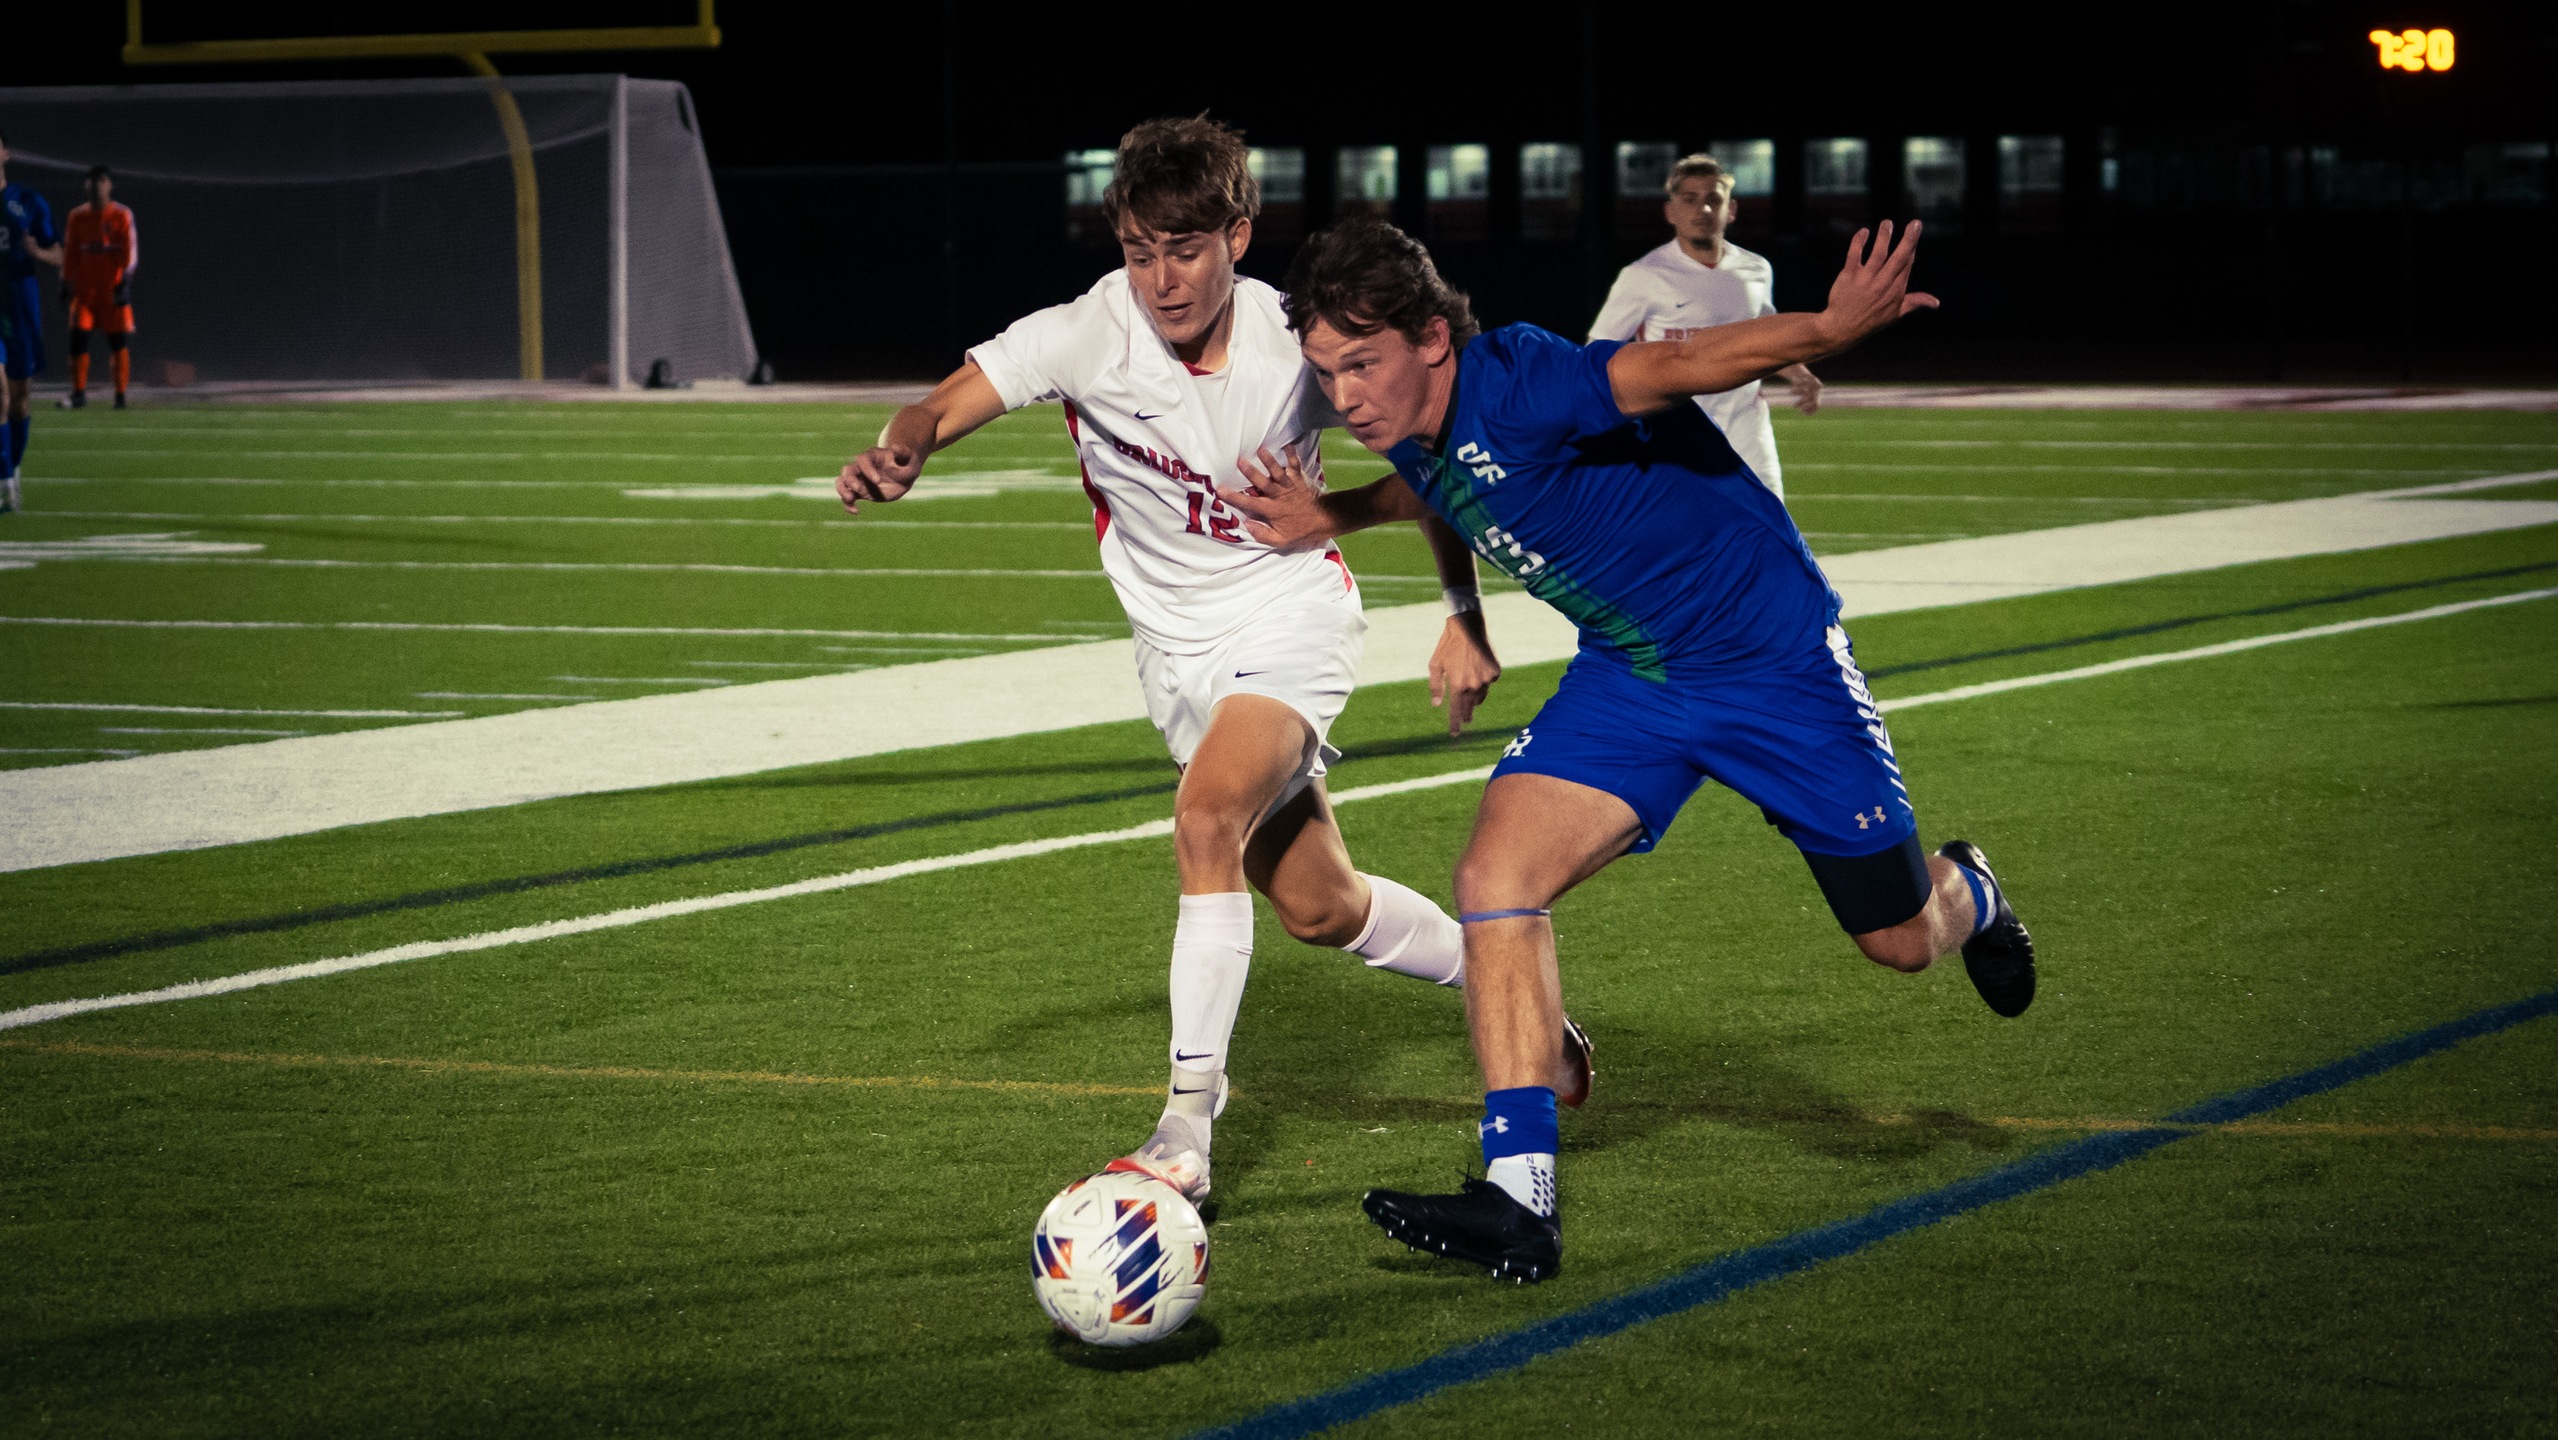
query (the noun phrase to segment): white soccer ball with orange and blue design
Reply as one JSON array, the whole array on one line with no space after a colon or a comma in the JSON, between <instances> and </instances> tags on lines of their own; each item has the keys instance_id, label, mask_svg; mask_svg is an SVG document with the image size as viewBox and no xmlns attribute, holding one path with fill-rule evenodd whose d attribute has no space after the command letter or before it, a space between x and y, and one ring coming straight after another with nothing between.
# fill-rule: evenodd
<instances>
[{"instance_id":1,"label":"white soccer ball with orange and blue design","mask_svg":"<svg viewBox=\"0 0 2558 1440\"><path fill-rule=\"evenodd\" d=\"M1207 1228L1194 1206L1170 1185L1145 1173L1113 1170L1090 1175L1069 1185L1049 1203L1034 1229L1032 1265L1035 1295L1040 1305L1060 1329L1096 1346L1132 1346L1163 1338L1183 1326L1201 1303L1209 1263Z\"/></svg>"}]
</instances>

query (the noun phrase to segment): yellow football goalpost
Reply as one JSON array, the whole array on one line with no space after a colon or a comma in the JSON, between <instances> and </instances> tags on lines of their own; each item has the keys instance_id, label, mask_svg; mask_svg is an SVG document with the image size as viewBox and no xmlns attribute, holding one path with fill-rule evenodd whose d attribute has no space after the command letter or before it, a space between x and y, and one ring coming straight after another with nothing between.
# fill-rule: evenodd
<instances>
[{"instance_id":1,"label":"yellow football goalpost","mask_svg":"<svg viewBox=\"0 0 2558 1440\"><path fill-rule=\"evenodd\" d=\"M722 36L714 21L714 0L699 0L697 23L687 26L651 26L214 40L150 43L144 39L142 0L126 0L127 40L121 55L127 65L243 63L451 56L486 81L511 158L514 179L520 374L525 381L544 379L539 201L534 154L519 108L490 59L490 54L648 49L718 48Z\"/></svg>"}]
</instances>

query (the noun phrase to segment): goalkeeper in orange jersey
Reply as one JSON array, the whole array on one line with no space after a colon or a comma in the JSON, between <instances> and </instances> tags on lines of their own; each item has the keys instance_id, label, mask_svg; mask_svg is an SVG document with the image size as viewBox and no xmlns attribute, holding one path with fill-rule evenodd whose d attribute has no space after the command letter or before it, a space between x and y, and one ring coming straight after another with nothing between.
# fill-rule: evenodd
<instances>
[{"instance_id":1,"label":"goalkeeper in orange jersey","mask_svg":"<svg viewBox=\"0 0 2558 1440\"><path fill-rule=\"evenodd\" d=\"M90 341L93 330L105 332L111 359L115 409L126 408L130 376L129 338L134 329L129 287L138 259L137 235L131 209L112 200L113 178L107 166L92 166L84 183L89 199L68 213L62 235L62 284L68 307L68 336L72 367L72 391L58 403L65 410L85 407L90 365Z\"/></svg>"}]
</instances>

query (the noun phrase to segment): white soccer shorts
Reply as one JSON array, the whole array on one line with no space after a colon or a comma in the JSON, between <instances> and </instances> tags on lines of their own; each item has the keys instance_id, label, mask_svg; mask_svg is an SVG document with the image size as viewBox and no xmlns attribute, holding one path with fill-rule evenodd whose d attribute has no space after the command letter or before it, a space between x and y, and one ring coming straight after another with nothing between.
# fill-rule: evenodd
<instances>
[{"instance_id":1,"label":"white soccer shorts","mask_svg":"<svg viewBox=\"0 0 2558 1440\"><path fill-rule=\"evenodd\" d=\"M1341 754L1328 744L1328 733L1354 688L1366 630L1366 620L1354 596L1335 601L1315 601L1278 607L1254 617L1201 654L1175 655L1156 650L1141 639L1136 644L1138 675L1149 713L1177 763L1186 767L1205 735L1216 703L1237 693L1265 696L1289 705L1308 721L1318 742L1304 768L1281 793L1282 804L1326 773L1326 765Z\"/></svg>"}]
</instances>

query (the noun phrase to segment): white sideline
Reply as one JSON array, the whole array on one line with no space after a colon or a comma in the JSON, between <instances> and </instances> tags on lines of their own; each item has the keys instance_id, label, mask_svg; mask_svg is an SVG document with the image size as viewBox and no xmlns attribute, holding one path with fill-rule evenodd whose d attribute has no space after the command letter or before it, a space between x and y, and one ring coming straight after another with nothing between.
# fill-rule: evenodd
<instances>
[{"instance_id":1,"label":"white sideline","mask_svg":"<svg viewBox=\"0 0 2558 1440\"><path fill-rule=\"evenodd\" d=\"M320 830L584 794L694 782L925 747L1005 738L1145 717L1126 640L1107 640L699 691L0 773L0 872L269 839ZM1853 553L1825 562L1852 618L2558 522L2558 502L2436 498L2451 487L2428 487L2091 524ZM1422 679L1443 621L1439 605L1372 609L1361 685ZM1485 607L1504 662L1517 665L1569 658L1578 645L1574 626L1528 594L1491 593ZM2558 478L2558 469L2455 483L2462 492Z\"/></svg>"},{"instance_id":2,"label":"white sideline","mask_svg":"<svg viewBox=\"0 0 2558 1440\"><path fill-rule=\"evenodd\" d=\"M208 996L406 961L498 947L646 923L650 921L868 885L911 876L1172 834L1172 820L1162 819L1123 828L1006 845L861 869L776 886L697 897L436 941L418 942L366 953L240 973L146 991L47 1003L0 1012L0 1029L16 1028L93 1011ZM1490 766L1342 790L1329 796L1336 805L1487 779Z\"/></svg>"},{"instance_id":3,"label":"white sideline","mask_svg":"<svg viewBox=\"0 0 2558 1440\"><path fill-rule=\"evenodd\" d=\"M82 1013L208 996L402 962L630 926L661 919L869 885L906 877L1172 834L1172 820L1163 819L1123 828L1005 845L854 870L783 885L690 898L279 967L274 967L136 992L43 1003L0 1012L0 1030L18 1028ZM1879 710L1890 712L2374 628L2558 596L2556 587L2439 605L2408 612L2336 623L1878 702ZM1493 767L1482 766L1337 791L1329 797L1337 805L1488 779Z\"/></svg>"}]
</instances>

